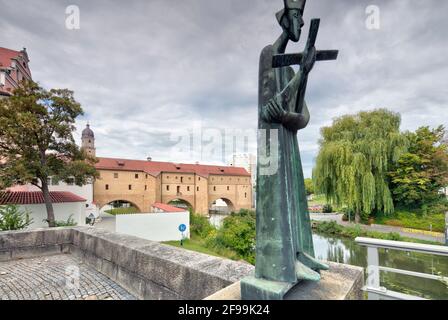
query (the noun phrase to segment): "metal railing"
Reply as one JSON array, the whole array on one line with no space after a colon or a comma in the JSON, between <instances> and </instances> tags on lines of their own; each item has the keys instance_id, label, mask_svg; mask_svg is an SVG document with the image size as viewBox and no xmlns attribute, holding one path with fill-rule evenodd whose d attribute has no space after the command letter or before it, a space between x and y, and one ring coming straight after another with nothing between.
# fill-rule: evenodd
<instances>
[{"instance_id":1,"label":"metal railing","mask_svg":"<svg viewBox=\"0 0 448 320\"><path fill-rule=\"evenodd\" d=\"M448 247L442 246L403 242L382 240L367 238L358 238L354 241L359 245L367 247L368 253L368 257L367 278L365 287L363 289L368 295L368 300L425 300L423 298L392 291L380 285L380 271L399 274L433 280L446 281L446 277L442 276L411 271L392 268L380 266L379 261L379 254L378 249L384 249L410 252L414 252L442 256L448 256Z\"/></svg>"}]
</instances>

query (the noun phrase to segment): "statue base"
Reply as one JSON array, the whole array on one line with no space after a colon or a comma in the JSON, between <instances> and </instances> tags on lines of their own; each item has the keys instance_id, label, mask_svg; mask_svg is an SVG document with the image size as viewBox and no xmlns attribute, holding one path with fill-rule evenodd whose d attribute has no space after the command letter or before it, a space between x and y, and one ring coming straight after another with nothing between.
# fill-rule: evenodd
<instances>
[{"instance_id":1,"label":"statue base","mask_svg":"<svg viewBox=\"0 0 448 320\"><path fill-rule=\"evenodd\" d=\"M241 296L244 297L244 300L284 300L285 295L296 285L291 283L279 282L271 281L263 279L259 279L253 276L245 278L241 280Z\"/></svg>"},{"instance_id":2,"label":"statue base","mask_svg":"<svg viewBox=\"0 0 448 320\"><path fill-rule=\"evenodd\" d=\"M321 272L322 279L318 282L310 281L303 281L291 288L291 284L287 284L289 288L281 283L277 283L256 279L249 275L241 280L225 288L206 298L206 300L242 300L242 293L246 299L260 300L265 299L276 300L280 299L287 300L364 300L364 293L362 289L364 285L364 275L363 268L347 265L329 262L330 270ZM248 297L248 294L252 295L258 289L260 296L252 296ZM285 290L288 293L284 294ZM248 292L245 290L252 290Z\"/></svg>"}]
</instances>

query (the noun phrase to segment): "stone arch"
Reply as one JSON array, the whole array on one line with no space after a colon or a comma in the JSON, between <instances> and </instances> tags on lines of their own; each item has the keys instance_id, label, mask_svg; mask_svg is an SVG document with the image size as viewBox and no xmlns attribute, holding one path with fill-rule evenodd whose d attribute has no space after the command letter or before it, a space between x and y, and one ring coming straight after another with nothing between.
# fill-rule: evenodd
<instances>
[{"instance_id":1,"label":"stone arch","mask_svg":"<svg viewBox=\"0 0 448 320\"><path fill-rule=\"evenodd\" d=\"M209 204L209 210L213 212L212 208L213 204L218 200L220 200L224 201L227 206L229 215L232 212L237 211L237 207L235 206L235 202L228 198L216 196L212 198Z\"/></svg>"},{"instance_id":2,"label":"stone arch","mask_svg":"<svg viewBox=\"0 0 448 320\"><path fill-rule=\"evenodd\" d=\"M191 202L181 197L174 197L170 198L165 201L167 203L165 204L176 206L173 202L179 201L183 203L190 209L194 209L194 207Z\"/></svg>"}]
</instances>

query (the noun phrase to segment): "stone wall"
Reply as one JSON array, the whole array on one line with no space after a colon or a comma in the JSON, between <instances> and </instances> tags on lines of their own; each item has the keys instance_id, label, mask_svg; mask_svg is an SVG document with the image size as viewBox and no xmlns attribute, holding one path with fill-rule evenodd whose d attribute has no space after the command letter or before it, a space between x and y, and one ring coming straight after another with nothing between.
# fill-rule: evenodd
<instances>
[{"instance_id":1,"label":"stone wall","mask_svg":"<svg viewBox=\"0 0 448 320\"><path fill-rule=\"evenodd\" d=\"M202 299L238 281L245 276L253 273L253 267L247 264L223 259L189 251L130 236L108 232L104 230L86 227L42 229L32 231L10 232L0 232L0 261L4 261L65 253L70 253L83 262L93 267L122 286L134 295L142 299L156 300L161 299Z\"/></svg>"}]
</instances>

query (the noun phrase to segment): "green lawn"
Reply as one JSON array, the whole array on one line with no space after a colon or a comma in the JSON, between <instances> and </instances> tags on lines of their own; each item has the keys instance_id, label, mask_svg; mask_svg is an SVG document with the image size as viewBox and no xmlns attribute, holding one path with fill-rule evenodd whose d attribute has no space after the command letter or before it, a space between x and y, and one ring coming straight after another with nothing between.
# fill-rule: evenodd
<instances>
[{"instance_id":1,"label":"green lawn","mask_svg":"<svg viewBox=\"0 0 448 320\"><path fill-rule=\"evenodd\" d=\"M188 250L202 253L214 256L219 257L235 260L241 260L236 253L230 250L222 249L208 248L205 243L205 241L194 235L189 239L183 241L183 246L181 246L180 241L175 241L163 242L165 244L181 248Z\"/></svg>"},{"instance_id":2,"label":"green lawn","mask_svg":"<svg viewBox=\"0 0 448 320\"><path fill-rule=\"evenodd\" d=\"M326 199L324 195L314 195L314 196L313 200L308 201L308 205L311 207L312 206L316 206L323 205L327 204L327 203Z\"/></svg>"},{"instance_id":3,"label":"green lawn","mask_svg":"<svg viewBox=\"0 0 448 320\"><path fill-rule=\"evenodd\" d=\"M418 213L402 210L397 210L394 214L389 216L383 215L379 216L375 218L375 223L378 224L393 226L416 229L421 230L430 231L430 225L432 225L432 231L437 232L445 232L445 214L431 214L423 215Z\"/></svg>"},{"instance_id":4,"label":"green lawn","mask_svg":"<svg viewBox=\"0 0 448 320\"><path fill-rule=\"evenodd\" d=\"M117 208L105 211L107 213L113 215L133 214L139 213L139 211L138 209L134 207L129 207L131 208Z\"/></svg>"}]
</instances>

